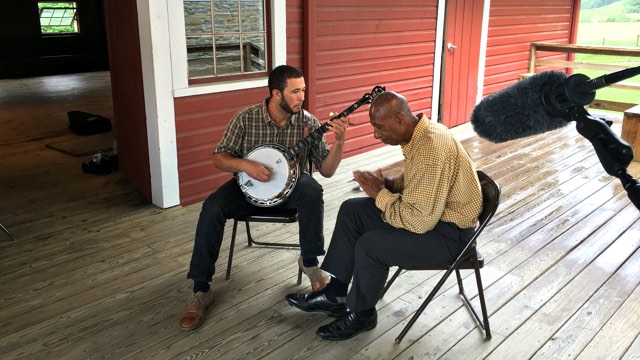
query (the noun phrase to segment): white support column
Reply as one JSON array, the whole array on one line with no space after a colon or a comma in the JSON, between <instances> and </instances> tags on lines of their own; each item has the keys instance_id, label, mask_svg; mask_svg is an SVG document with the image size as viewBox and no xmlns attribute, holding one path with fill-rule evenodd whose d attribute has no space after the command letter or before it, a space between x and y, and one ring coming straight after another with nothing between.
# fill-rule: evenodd
<instances>
[{"instance_id":1,"label":"white support column","mask_svg":"<svg viewBox=\"0 0 640 360\"><path fill-rule=\"evenodd\" d=\"M439 105L441 82L443 53L444 31L446 0L438 0L438 9L436 27L436 33L434 57L434 66L432 94L431 117L430 116L431 121L438 122Z\"/></svg>"},{"instance_id":2,"label":"white support column","mask_svg":"<svg viewBox=\"0 0 640 360\"><path fill-rule=\"evenodd\" d=\"M480 44L480 53L478 75L476 104L482 100L483 96L483 91L485 71L487 46L488 29L490 6L490 0L484 0L483 16L482 23L481 37Z\"/></svg>"},{"instance_id":3,"label":"white support column","mask_svg":"<svg viewBox=\"0 0 640 360\"><path fill-rule=\"evenodd\" d=\"M169 15L166 1L150 0L137 0L137 6L145 106L151 179L152 202L163 209L180 204L175 121L170 43L169 22Z\"/></svg>"}]
</instances>

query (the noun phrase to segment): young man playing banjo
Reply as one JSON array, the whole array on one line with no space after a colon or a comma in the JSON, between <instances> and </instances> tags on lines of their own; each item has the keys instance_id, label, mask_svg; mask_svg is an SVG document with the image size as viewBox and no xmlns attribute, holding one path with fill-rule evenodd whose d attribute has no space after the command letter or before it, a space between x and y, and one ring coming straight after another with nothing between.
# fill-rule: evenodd
<instances>
[{"instance_id":1,"label":"young man playing banjo","mask_svg":"<svg viewBox=\"0 0 640 360\"><path fill-rule=\"evenodd\" d=\"M323 177L332 177L341 161L348 122L348 117L337 118L327 124L335 136L335 141L330 150L324 137L319 133L319 141L309 144L295 157L283 153L281 163L288 161L299 165L299 176L286 200L280 203L257 199L247 194L247 189L268 187L276 176L274 167L252 160L248 155L262 152L269 158L279 155L281 150L291 148L321 126L318 120L302 108L306 87L302 72L288 65L281 65L272 70L268 80L269 97L262 102L239 111L231 120L214 152L213 165L220 170L244 175L241 186L239 182L240 176L225 183L204 201L197 225L191 261L187 278L194 281L193 291L181 315L179 323L182 329L191 330L201 325L207 308L214 300L210 285L221 246L222 236L226 220L249 213L259 206L278 206L284 208L296 208L298 212L299 234L301 253L299 264L310 279L313 291L318 291L324 288L329 281L329 276L318 267L318 256L325 255L323 229L323 188L308 172L307 166L309 158Z\"/></svg>"}]
</instances>

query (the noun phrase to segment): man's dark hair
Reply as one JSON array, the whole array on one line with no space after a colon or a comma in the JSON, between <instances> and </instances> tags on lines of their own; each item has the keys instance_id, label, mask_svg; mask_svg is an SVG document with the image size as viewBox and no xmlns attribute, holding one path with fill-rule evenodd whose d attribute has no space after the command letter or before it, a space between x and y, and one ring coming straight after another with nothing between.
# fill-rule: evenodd
<instances>
[{"instance_id":1,"label":"man's dark hair","mask_svg":"<svg viewBox=\"0 0 640 360\"><path fill-rule=\"evenodd\" d=\"M298 69L294 67L287 65L280 65L273 69L269 76L268 83L269 93L271 94L274 89L276 89L283 92L286 87L288 79L295 79L303 77L303 73Z\"/></svg>"}]
</instances>

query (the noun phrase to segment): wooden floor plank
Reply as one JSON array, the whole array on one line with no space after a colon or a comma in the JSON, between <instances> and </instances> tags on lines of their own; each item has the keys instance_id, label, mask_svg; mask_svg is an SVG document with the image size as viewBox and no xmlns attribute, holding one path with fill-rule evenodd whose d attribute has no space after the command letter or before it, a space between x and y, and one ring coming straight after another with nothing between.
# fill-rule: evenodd
<instances>
[{"instance_id":1,"label":"wooden floor plank","mask_svg":"<svg viewBox=\"0 0 640 360\"><path fill-rule=\"evenodd\" d=\"M596 257L584 251L573 251L555 266L553 271L548 271L538 280L539 284L532 284L526 291L519 294L520 299L515 299L509 303L509 310L505 307L500 311L506 315L494 314L496 321L510 321L509 328L500 327L500 331L509 331L509 338L500 344L498 348L492 352L491 356L497 359L513 356L517 358L530 358L538 351L542 342L528 343L527 339L534 338L547 341L565 322L583 306L584 302L592 296L627 260L630 248L634 253L640 245L640 232L631 229L621 237L614 239L610 246ZM585 269L573 262L577 261L582 263L590 262ZM597 246L589 246L589 250L597 249ZM636 224L635 228L640 230L640 224ZM564 261L570 259L574 261ZM538 292L544 290L542 294Z\"/></svg>"},{"instance_id":2,"label":"wooden floor plank","mask_svg":"<svg viewBox=\"0 0 640 360\"><path fill-rule=\"evenodd\" d=\"M640 358L640 335L635 337L636 338L632 345L628 348L621 360L629 360L636 359Z\"/></svg>"},{"instance_id":3,"label":"wooden floor plank","mask_svg":"<svg viewBox=\"0 0 640 360\"><path fill-rule=\"evenodd\" d=\"M585 348L576 359L600 359L609 358L613 359L620 358L624 355L639 335L640 330L637 326L637 320L640 316L640 287L636 287L635 291L631 295L622 305L609 321L598 333L595 337Z\"/></svg>"},{"instance_id":4,"label":"wooden floor plank","mask_svg":"<svg viewBox=\"0 0 640 360\"><path fill-rule=\"evenodd\" d=\"M640 252L636 251L634 255L599 289L597 293L593 296L557 331L553 335L532 358L541 360L546 359L563 359L576 357L601 329L638 285L636 280L637 270L640 266ZM556 316L563 316L563 312L557 312ZM576 299L580 299L577 294L571 296ZM549 325L551 323L544 323L543 325ZM566 302L571 303L571 299Z\"/></svg>"}]
</instances>

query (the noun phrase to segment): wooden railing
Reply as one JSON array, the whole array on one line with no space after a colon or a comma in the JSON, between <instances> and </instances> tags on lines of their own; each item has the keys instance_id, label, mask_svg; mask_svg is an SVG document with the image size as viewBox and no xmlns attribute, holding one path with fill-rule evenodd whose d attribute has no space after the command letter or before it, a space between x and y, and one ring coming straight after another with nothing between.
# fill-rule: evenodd
<instances>
[{"instance_id":1,"label":"wooden railing","mask_svg":"<svg viewBox=\"0 0 640 360\"><path fill-rule=\"evenodd\" d=\"M602 70L606 72L612 72L639 65L640 59L640 48L636 47L612 47L585 45L569 44L542 43L531 43L528 68L528 73L519 75L521 79L532 75L538 72L545 70L583 69L598 70ZM638 62L633 63L629 62L622 62L618 64L613 64L602 62L587 62L549 59L549 56L541 57L539 52L586 54L594 54L616 56L638 57ZM638 104L618 101L600 99L598 97L588 106L591 108L623 112ZM640 83L628 82L620 82L615 84L610 85L610 87L634 91L640 91Z\"/></svg>"}]
</instances>

